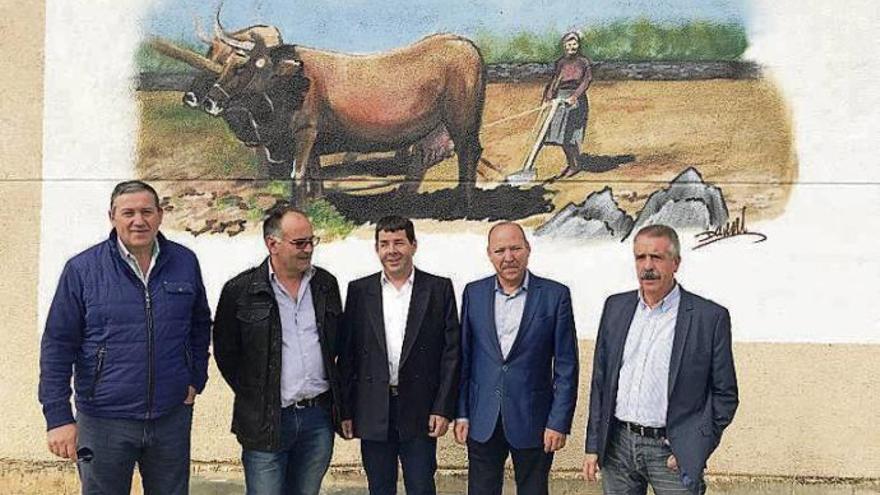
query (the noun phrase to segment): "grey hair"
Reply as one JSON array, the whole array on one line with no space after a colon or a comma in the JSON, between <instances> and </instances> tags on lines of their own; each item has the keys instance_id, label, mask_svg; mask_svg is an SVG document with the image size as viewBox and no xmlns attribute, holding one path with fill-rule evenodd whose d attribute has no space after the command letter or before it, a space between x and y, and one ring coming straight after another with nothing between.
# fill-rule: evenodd
<instances>
[{"instance_id":1,"label":"grey hair","mask_svg":"<svg viewBox=\"0 0 880 495\"><path fill-rule=\"evenodd\" d=\"M670 241L670 254L676 259L680 259L681 248L679 238L676 232L672 227L662 224L655 224L643 227L639 230L634 238L634 243L640 236L645 236L657 238L665 238Z\"/></svg>"},{"instance_id":2,"label":"grey hair","mask_svg":"<svg viewBox=\"0 0 880 495\"><path fill-rule=\"evenodd\" d=\"M138 180L131 180L118 183L113 190L110 201L110 210L113 211L115 199L120 195L144 192L148 192L153 196L156 208L160 209L160 201L157 193L154 188L145 182Z\"/></svg>"}]
</instances>

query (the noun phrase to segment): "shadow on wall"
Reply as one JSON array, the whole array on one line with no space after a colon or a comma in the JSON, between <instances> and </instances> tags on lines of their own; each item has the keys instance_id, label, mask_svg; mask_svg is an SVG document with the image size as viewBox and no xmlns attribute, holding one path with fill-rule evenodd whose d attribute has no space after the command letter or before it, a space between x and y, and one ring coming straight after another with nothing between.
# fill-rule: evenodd
<instances>
[{"instance_id":1,"label":"shadow on wall","mask_svg":"<svg viewBox=\"0 0 880 495\"><path fill-rule=\"evenodd\" d=\"M325 197L344 217L357 224L376 221L384 216L394 214L416 219L458 220L464 219L496 221L501 219L516 220L553 211L553 206L548 197L552 193L540 185L525 190L508 185L501 185L491 190L475 188L473 192L473 201L469 210L461 198L458 188L449 188L427 193L407 193L399 190L371 195L353 195L343 192L329 192Z\"/></svg>"},{"instance_id":2,"label":"shadow on wall","mask_svg":"<svg viewBox=\"0 0 880 495\"><path fill-rule=\"evenodd\" d=\"M613 170L625 164L634 162L636 158L634 154L614 155L609 156L601 155L595 155L581 154L578 160L578 166L581 171L592 173L599 173Z\"/></svg>"}]
</instances>

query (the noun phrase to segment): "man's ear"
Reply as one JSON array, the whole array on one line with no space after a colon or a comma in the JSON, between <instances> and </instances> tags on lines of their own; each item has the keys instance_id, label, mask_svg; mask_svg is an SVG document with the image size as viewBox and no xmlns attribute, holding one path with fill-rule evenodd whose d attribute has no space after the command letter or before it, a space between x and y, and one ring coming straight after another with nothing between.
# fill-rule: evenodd
<instances>
[{"instance_id":1,"label":"man's ear","mask_svg":"<svg viewBox=\"0 0 880 495\"><path fill-rule=\"evenodd\" d=\"M301 61L287 59L283 59L276 63L276 75L283 77L291 76L298 72L301 69L302 65Z\"/></svg>"}]
</instances>

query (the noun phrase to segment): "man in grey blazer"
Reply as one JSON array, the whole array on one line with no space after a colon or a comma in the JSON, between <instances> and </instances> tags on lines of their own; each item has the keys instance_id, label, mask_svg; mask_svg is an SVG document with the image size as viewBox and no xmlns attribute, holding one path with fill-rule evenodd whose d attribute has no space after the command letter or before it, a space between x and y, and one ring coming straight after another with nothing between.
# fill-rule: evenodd
<instances>
[{"instance_id":1,"label":"man in grey blazer","mask_svg":"<svg viewBox=\"0 0 880 495\"><path fill-rule=\"evenodd\" d=\"M583 472L587 481L596 481L601 466L604 494L645 494L649 483L657 495L680 493L700 494L705 492L703 473L708 458L718 445L723 431L731 422L738 405L738 391L731 346L731 329L729 313L724 307L684 290L674 278L680 262L680 245L676 231L664 225L652 225L639 230L634 241L634 255L640 290L613 295L606 300L598 333L593 365L587 434Z\"/></svg>"}]
</instances>

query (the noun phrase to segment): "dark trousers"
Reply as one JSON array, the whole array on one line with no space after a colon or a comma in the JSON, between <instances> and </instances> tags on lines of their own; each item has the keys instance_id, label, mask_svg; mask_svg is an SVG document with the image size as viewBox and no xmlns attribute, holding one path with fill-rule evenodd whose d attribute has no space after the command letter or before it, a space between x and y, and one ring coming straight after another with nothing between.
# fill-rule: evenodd
<instances>
[{"instance_id":1,"label":"dark trousers","mask_svg":"<svg viewBox=\"0 0 880 495\"><path fill-rule=\"evenodd\" d=\"M186 495L189 491L190 439L193 406L181 405L166 415L152 420L109 419L89 416L80 412L77 416L77 446L80 457L77 464L83 494L130 494L134 465L137 464L142 478L143 490L146 495Z\"/></svg>"},{"instance_id":2,"label":"dark trousers","mask_svg":"<svg viewBox=\"0 0 880 495\"><path fill-rule=\"evenodd\" d=\"M702 476L695 480L683 479L684 475L667 467L667 460L672 453L665 439L644 437L630 431L615 422L612 427L611 438L602 468L602 477L603 493L607 495L646 495L649 483L656 495L689 495L705 493L706 488Z\"/></svg>"},{"instance_id":3,"label":"dark trousers","mask_svg":"<svg viewBox=\"0 0 880 495\"><path fill-rule=\"evenodd\" d=\"M549 473L553 459L553 454L544 453L543 447L524 449L513 448L507 441L500 414L492 436L485 444L468 438L467 442L468 450L468 493L472 495L501 495L504 475L504 464L509 454L512 458L518 495L547 495Z\"/></svg>"},{"instance_id":4,"label":"dark trousers","mask_svg":"<svg viewBox=\"0 0 880 495\"><path fill-rule=\"evenodd\" d=\"M389 405L389 435L386 441L361 440L361 454L368 481L370 495L397 495L398 459L402 468L406 495L436 495L436 489L434 477L437 468L436 457L436 439L423 435L404 441L400 440L397 426L399 406L398 396L392 396ZM425 432L429 425L425 423Z\"/></svg>"}]
</instances>

